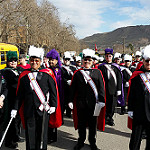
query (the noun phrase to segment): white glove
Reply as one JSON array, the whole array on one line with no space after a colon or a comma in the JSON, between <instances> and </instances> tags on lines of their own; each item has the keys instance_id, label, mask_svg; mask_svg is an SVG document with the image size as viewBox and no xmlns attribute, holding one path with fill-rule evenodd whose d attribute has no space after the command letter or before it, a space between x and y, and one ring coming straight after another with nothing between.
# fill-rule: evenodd
<instances>
[{"instance_id":1,"label":"white glove","mask_svg":"<svg viewBox=\"0 0 150 150\"><path fill-rule=\"evenodd\" d=\"M73 109L73 103L71 102L69 103L68 104L69 108L72 109Z\"/></svg>"},{"instance_id":2,"label":"white glove","mask_svg":"<svg viewBox=\"0 0 150 150\"><path fill-rule=\"evenodd\" d=\"M129 87L129 82L126 82L125 85L125 87Z\"/></svg>"},{"instance_id":3,"label":"white glove","mask_svg":"<svg viewBox=\"0 0 150 150\"><path fill-rule=\"evenodd\" d=\"M133 118L133 111L128 111L128 116L131 118Z\"/></svg>"},{"instance_id":4,"label":"white glove","mask_svg":"<svg viewBox=\"0 0 150 150\"><path fill-rule=\"evenodd\" d=\"M15 118L17 114L17 110L11 110L11 118Z\"/></svg>"},{"instance_id":5,"label":"white glove","mask_svg":"<svg viewBox=\"0 0 150 150\"><path fill-rule=\"evenodd\" d=\"M56 108L54 107L50 107L50 109L48 111L49 114L51 114L55 112Z\"/></svg>"},{"instance_id":6,"label":"white glove","mask_svg":"<svg viewBox=\"0 0 150 150\"><path fill-rule=\"evenodd\" d=\"M98 103L102 109L105 105L105 103L101 102L98 102Z\"/></svg>"},{"instance_id":7,"label":"white glove","mask_svg":"<svg viewBox=\"0 0 150 150\"><path fill-rule=\"evenodd\" d=\"M117 91L117 96L121 95L121 91Z\"/></svg>"},{"instance_id":8,"label":"white glove","mask_svg":"<svg viewBox=\"0 0 150 150\"><path fill-rule=\"evenodd\" d=\"M67 83L70 87L71 83L71 80L67 80Z\"/></svg>"}]
</instances>

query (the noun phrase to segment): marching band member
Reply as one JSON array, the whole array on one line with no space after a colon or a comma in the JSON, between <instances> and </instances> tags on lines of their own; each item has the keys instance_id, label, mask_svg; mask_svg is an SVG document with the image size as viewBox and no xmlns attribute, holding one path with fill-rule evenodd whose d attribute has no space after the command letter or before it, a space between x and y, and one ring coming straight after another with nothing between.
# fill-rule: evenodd
<instances>
[{"instance_id":1,"label":"marching band member","mask_svg":"<svg viewBox=\"0 0 150 150\"><path fill-rule=\"evenodd\" d=\"M112 63L113 53L113 49L105 49L105 57L106 63L99 65L98 69L100 69L101 70L104 77L106 89L106 124L111 125L109 126L113 126L115 125L114 122L113 117L115 109L116 104L117 106L117 102L118 96L120 96L122 93L122 77L121 72L118 65L116 63Z\"/></svg>"},{"instance_id":2,"label":"marching band member","mask_svg":"<svg viewBox=\"0 0 150 150\"><path fill-rule=\"evenodd\" d=\"M132 61L132 56L127 54L124 56L125 65L122 67L121 66L123 77L123 82L124 96L124 100L125 102L123 106L121 106L121 115L124 115L126 110L125 110L127 99L128 90L129 86L129 80L132 74L135 70L135 69L132 65L131 67Z\"/></svg>"},{"instance_id":3,"label":"marching band member","mask_svg":"<svg viewBox=\"0 0 150 150\"><path fill-rule=\"evenodd\" d=\"M2 70L1 71L4 78L6 80L7 86L8 91L7 98L5 105L6 109L5 113L6 119L5 119L7 124L8 123L10 119L10 116L9 116L14 104L16 97L16 92L17 88L18 80L20 74L24 69L20 67L17 67L17 63L18 59L17 53L13 51L9 51L7 54L7 67ZM20 134L20 128L21 122L20 117L18 114L17 116L12 122L10 126L6 135L5 142L5 146L9 148L15 149L18 145L17 142L20 141L19 132Z\"/></svg>"},{"instance_id":4,"label":"marching band member","mask_svg":"<svg viewBox=\"0 0 150 150\"><path fill-rule=\"evenodd\" d=\"M30 58L29 60L31 67L31 69L26 70L20 75L18 83L17 91L17 95L14 107L11 112L11 117L15 118L18 111L20 107L23 108L19 111L21 112L21 117L25 127L26 146L26 150L47 150L47 138L48 122L51 127L58 127L62 124L61 117L61 111L58 115L58 103L57 98L59 98L56 80L52 70L48 69L44 69L40 67L41 65L42 60L43 56L43 51L41 48L37 48L33 46L30 46L29 50L29 54Z\"/></svg>"},{"instance_id":5,"label":"marching band member","mask_svg":"<svg viewBox=\"0 0 150 150\"><path fill-rule=\"evenodd\" d=\"M84 142L86 138L86 127L88 123L89 131L89 141L91 149L92 150L97 150L96 141L96 137L95 139L96 133L96 126L98 126L98 129L104 131L105 122L104 124L105 116L105 98L104 81L101 73L100 70L96 69L92 69L93 61L92 57L94 54L96 52L90 49L86 49L84 50L83 51L83 69L80 69L75 72L72 79L71 90L71 96L69 106L73 111L75 129L78 129L78 132L79 136L77 145L74 148L74 150L79 150L84 146ZM96 104L100 106L101 108L104 107L101 111L97 116L94 116L94 112L95 106ZM98 115L98 120L97 118Z\"/></svg>"},{"instance_id":6,"label":"marching band member","mask_svg":"<svg viewBox=\"0 0 150 150\"><path fill-rule=\"evenodd\" d=\"M132 118L132 125L130 124L131 122L128 122L128 127L132 128L132 132L130 140L129 149L132 150L138 150L140 149L142 134L143 131L145 130L147 136L146 141L146 150L149 150L150 148L150 47L149 45L145 47L143 55L143 65L138 71L134 71L130 79L130 83L128 99L128 121L131 120L130 118Z\"/></svg>"},{"instance_id":7,"label":"marching band member","mask_svg":"<svg viewBox=\"0 0 150 150\"><path fill-rule=\"evenodd\" d=\"M64 85L62 72L61 65L60 57L58 52L54 49L51 50L51 51L47 53L46 57L47 57L49 63L50 69L52 69L53 72L56 78L56 80L58 87L59 94L60 100L61 109L62 117L63 120L64 101ZM48 131L48 142L49 144L53 142L56 142L57 140L57 128L50 128L49 126Z\"/></svg>"},{"instance_id":8,"label":"marching band member","mask_svg":"<svg viewBox=\"0 0 150 150\"><path fill-rule=\"evenodd\" d=\"M70 87L71 81L73 74L76 69L73 65L70 64L71 56L69 52L65 52L64 55L63 60L64 58L64 64L62 65L62 69L64 84L64 99L66 112L66 116L70 118L71 116L71 110L68 106L68 102L71 100L69 100L70 96L69 97L70 91Z\"/></svg>"}]
</instances>

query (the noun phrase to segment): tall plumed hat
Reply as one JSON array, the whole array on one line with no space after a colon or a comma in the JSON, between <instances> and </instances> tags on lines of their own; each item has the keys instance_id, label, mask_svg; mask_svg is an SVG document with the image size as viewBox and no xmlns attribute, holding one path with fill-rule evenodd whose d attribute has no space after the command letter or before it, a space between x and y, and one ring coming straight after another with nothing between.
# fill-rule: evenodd
<instances>
[{"instance_id":1,"label":"tall plumed hat","mask_svg":"<svg viewBox=\"0 0 150 150\"><path fill-rule=\"evenodd\" d=\"M71 56L69 52L67 51L65 52L64 53L64 59L67 58L71 59Z\"/></svg>"},{"instance_id":2,"label":"tall plumed hat","mask_svg":"<svg viewBox=\"0 0 150 150\"><path fill-rule=\"evenodd\" d=\"M85 49L82 51L83 55L83 57L89 57L93 58L94 54L95 56L95 51L91 49L87 49L89 48Z\"/></svg>"},{"instance_id":3,"label":"tall plumed hat","mask_svg":"<svg viewBox=\"0 0 150 150\"><path fill-rule=\"evenodd\" d=\"M7 60L8 62L13 59L17 59L18 60L17 52L13 51L8 51L7 56Z\"/></svg>"},{"instance_id":4,"label":"tall plumed hat","mask_svg":"<svg viewBox=\"0 0 150 150\"><path fill-rule=\"evenodd\" d=\"M106 49L105 50L105 55L108 54L114 55L113 54L113 49L108 48Z\"/></svg>"},{"instance_id":5,"label":"tall plumed hat","mask_svg":"<svg viewBox=\"0 0 150 150\"><path fill-rule=\"evenodd\" d=\"M150 59L150 45L147 45L143 50L143 57L145 60Z\"/></svg>"},{"instance_id":6,"label":"tall plumed hat","mask_svg":"<svg viewBox=\"0 0 150 150\"><path fill-rule=\"evenodd\" d=\"M98 55L94 55L93 58L94 59L99 60L99 56Z\"/></svg>"},{"instance_id":7,"label":"tall plumed hat","mask_svg":"<svg viewBox=\"0 0 150 150\"><path fill-rule=\"evenodd\" d=\"M132 63L132 56L131 55L125 54L124 59L126 61L131 61Z\"/></svg>"},{"instance_id":8,"label":"tall plumed hat","mask_svg":"<svg viewBox=\"0 0 150 150\"><path fill-rule=\"evenodd\" d=\"M29 57L37 57L41 59L42 61L44 54L44 49L43 48L39 48L32 46L30 46L29 49Z\"/></svg>"},{"instance_id":9,"label":"tall plumed hat","mask_svg":"<svg viewBox=\"0 0 150 150\"><path fill-rule=\"evenodd\" d=\"M135 56L141 56L143 54L139 51L136 51Z\"/></svg>"},{"instance_id":10,"label":"tall plumed hat","mask_svg":"<svg viewBox=\"0 0 150 150\"><path fill-rule=\"evenodd\" d=\"M46 57L48 58L57 59L58 60L58 64L60 68L61 66L61 62L59 54L55 49L52 49L51 51L47 53Z\"/></svg>"},{"instance_id":11,"label":"tall plumed hat","mask_svg":"<svg viewBox=\"0 0 150 150\"><path fill-rule=\"evenodd\" d=\"M80 56L76 56L76 61L81 61L81 57Z\"/></svg>"},{"instance_id":12,"label":"tall plumed hat","mask_svg":"<svg viewBox=\"0 0 150 150\"><path fill-rule=\"evenodd\" d=\"M114 54L114 59L117 58L121 58L121 54L117 52Z\"/></svg>"}]
</instances>

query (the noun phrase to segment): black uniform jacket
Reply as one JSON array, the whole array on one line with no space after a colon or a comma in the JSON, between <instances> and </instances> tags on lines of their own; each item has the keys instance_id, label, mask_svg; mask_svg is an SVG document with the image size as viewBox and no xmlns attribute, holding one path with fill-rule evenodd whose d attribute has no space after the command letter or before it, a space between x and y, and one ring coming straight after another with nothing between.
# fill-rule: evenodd
<instances>
[{"instance_id":1,"label":"black uniform jacket","mask_svg":"<svg viewBox=\"0 0 150 150\"><path fill-rule=\"evenodd\" d=\"M123 84L125 85L126 82L128 82L131 76L129 74L126 70L127 69L123 69L122 71L123 75ZM133 73L133 72L136 70L132 67L127 68ZM123 66L126 68L128 67Z\"/></svg>"},{"instance_id":2,"label":"black uniform jacket","mask_svg":"<svg viewBox=\"0 0 150 150\"><path fill-rule=\"evenodd\" d=\"M77 93L76 102L77 110L80 109L87 107L89 110L94 111L96 100L93 90L88 82L87 84L82 74L79 69L74 75L72 80L71 89L71 96L70 100L72 100L73 101ZM100 71L97 69L90 69L90 76L94 82L97 88L98 94L99 102L104 102L105 104L105 94L103 78Z\"/></svg>"},{"instance_id":3,"label":"black uniform jacket","mask_svg":"<svg viewBox=\"0 0 150 150\"><path fill-rule=\"evenodd\" d=\"M16 95L16 91L18 82L19 74L25 69L20 68L22 67L17 67L16 69L10 68L6 68L2 70L1 70L3 77L4 75L4 79L5 79L7 84L6 84L8 91L7 99L8 103L8 104L7 106L9 111L11 111L13 107L15 101ZM14 72L14 71L17 73L16 75Z\"/></svg>"},{"instance_id":4,"label":"black uniform jacket","mask_svg":"<svg viewBox=\"0 0 150 150\"><path fill-rule=\"evenodd\" d=\"M119 69L113 65L111 65L111 67L114 71L116 75L117 82L117 86L116 86L113 78L112 76L109 80L108 77L107 68L103 65L101 65L97 68L101 70L105 81L106 93L111 95L115 95L117 91L121 91L122 87L122 78L121 73Z\"/></svg>"},{"instance_id":5,"label":"black uniform jacket","mask_svg":"<svg viewBox=\"0 0 150 150\"><path fill-rule=\"evenodd\" d=\"M67 81L72 79L72 75L68 73L68 71L62 66L63 79L64 79L65 84L67 84ZM76 69L74 66L73 66L71 64L69 67L70 70L72 70L73 74Z\"/></svg>"},{"instance_id":6,"label":"black uniform jacket","mask_svg":"<svg viewBox=\"0 0 150 150\"><path fill-rule=\"evenodd\" d=\"M23 100L24 100L24 117L26 117L28 118L33 116L35 110L41 116L43 115L43 111L40 111L39 109L39 105L40 107L41 103L38 97L35 92L31 87L30 85L30 81L28 77L27 72L20 80L20 82L18 88L17 96L15 104L14 109L19 109L21 105ZM56 84L52 77L46 73L42 72L38 72L36 79L42 91L46 98L46 95L49 91L49 105L52 107L57 107L57 97ZM24 73L23 71L22 75Z\"/></svg>"},{"instance_id":7,"label":"black uniform jacket","mask_svg":"<svg viewBox=\"0 0 150 150\"><path fill-rule=\"evenodd\" d=\"M141 75L139 75L135 76L135 77L131 79L131 83L130 88L128 99L128 111L133 111L133 119L134 119L138 122L150 121L150 94L148 90L146 88L140 76ZM142 68L138 71L144 72L146 71ZM134 73L137 72L136 70Z\"/></svg>"}]
</instances>

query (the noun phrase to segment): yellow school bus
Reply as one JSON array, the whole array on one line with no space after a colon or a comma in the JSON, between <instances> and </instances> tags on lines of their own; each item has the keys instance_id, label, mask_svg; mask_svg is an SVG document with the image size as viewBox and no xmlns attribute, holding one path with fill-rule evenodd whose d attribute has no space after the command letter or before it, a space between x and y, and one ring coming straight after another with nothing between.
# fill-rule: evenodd
<instances>
[{"instance_id":1,"label":"yellow school bus","mask_svg":"<svg viewBox=\"0 0 150 150\"><path fill-rule=\"evenodd\" d=\"M0 43L0 69L4 69L6 67L7 57L7 52L10 51L16 51L16 52L19 58L19 53L18 48L14 45L4 43Z\"/></svg>"}]
</instances>

